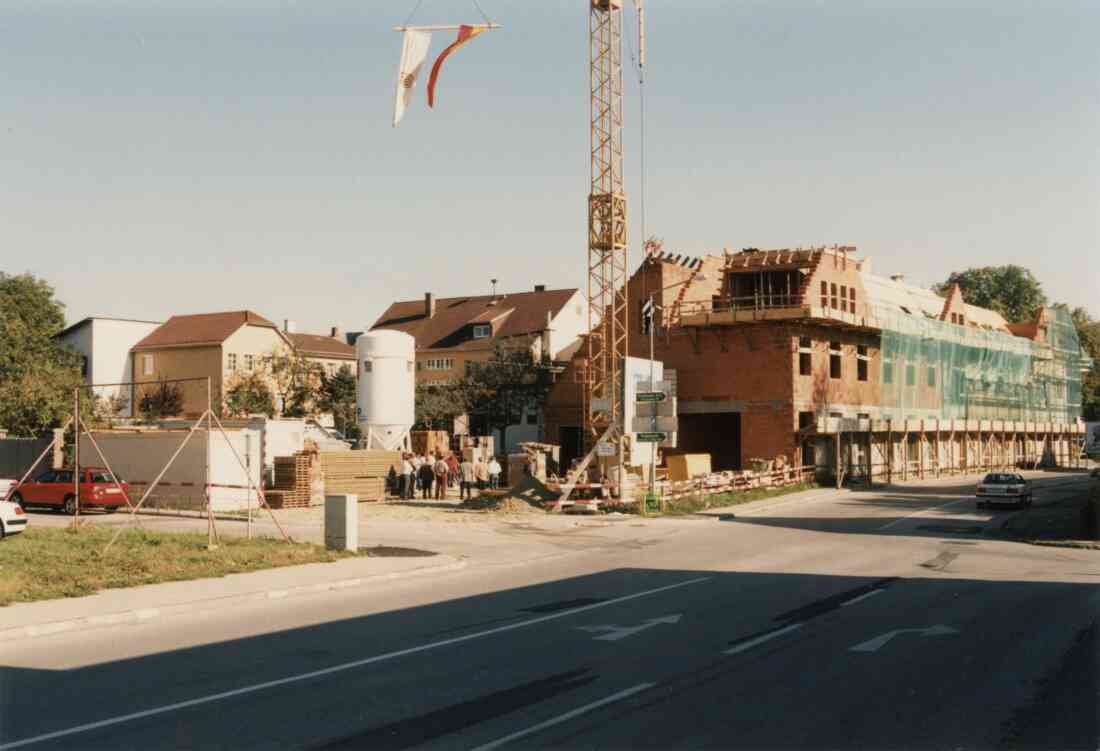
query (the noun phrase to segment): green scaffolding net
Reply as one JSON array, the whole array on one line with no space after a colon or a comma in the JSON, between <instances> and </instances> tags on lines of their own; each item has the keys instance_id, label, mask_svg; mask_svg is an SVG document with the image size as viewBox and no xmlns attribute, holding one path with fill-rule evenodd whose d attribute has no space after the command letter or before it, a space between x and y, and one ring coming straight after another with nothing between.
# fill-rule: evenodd
<instances>
[{"instance_id":1,"label":"green scaffolding net","mask_svg":"<svg viewBox=\"0 0 1100 751\"><path fill-rule=\"evenodd\" d=\"M1069 312L1062 308L1046 308L1044 343L1006 333L959 325L896 310L876 309L875 314L881 327L881 399L883 419L984 419L1068 423L1081 417L1082 371L1088 365Z\"/></svg>"}]
</instances>

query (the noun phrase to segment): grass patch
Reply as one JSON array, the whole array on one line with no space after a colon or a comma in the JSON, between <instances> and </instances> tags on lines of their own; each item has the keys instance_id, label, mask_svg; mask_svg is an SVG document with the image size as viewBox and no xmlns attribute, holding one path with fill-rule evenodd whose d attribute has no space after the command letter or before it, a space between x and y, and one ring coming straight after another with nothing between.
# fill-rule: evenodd
<instances>
[{"instance_id":1,"label":"grass patch","mask_svg":"<svg viewBox=\"0 0 1100 751\"><path fill-rule=\"evenodd\" d=\"M348 552L329 551L320 545L289 543L269 538L244 539L223 537L217 550L206 550L206 533L170 533L133 529L125 530L105 556L101 551L115 530L85 526L81 528L31 528L0 543L0 606L21 602L88 595L106 589L214 577L306 563L329 562L354 555Z\"/></svg>"},{"instance_id":2,"label":"grass patch","mask_svg":"<svg viewBox=\"0 0 1100 751\"><path fill-rule=\"evenodd\" d=\"M814 483L802 483L775 488L755 488L738 492L727 492L715 494L707 494L691 495L668 501L666 507L665 515L673 516L690 514L714 508L726 507L819 488L820 486Z\"/></svg>"}]
</instances>

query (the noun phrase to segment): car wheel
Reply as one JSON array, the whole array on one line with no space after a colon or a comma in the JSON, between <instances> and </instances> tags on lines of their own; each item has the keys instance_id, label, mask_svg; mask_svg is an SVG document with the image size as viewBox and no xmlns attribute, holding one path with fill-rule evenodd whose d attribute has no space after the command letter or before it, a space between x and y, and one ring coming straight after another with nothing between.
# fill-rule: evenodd
<instances>
[{"instance_id":1,"label":"car wheel","mask_svg":"<svg viewBox=\"0 0 1100 751\"><path fill-rule=\"evenodd\" d=\"M63 513L71 516L75 516L77 509L76 499L74 495L69 495L65 497L62 509Z\"/></svg>"},{"instance_id":2,"label":"car wheel","mask_svg":"<svg viewBox=\"0 0 1100 751\"><path fill-rule=\"evenodd\" d=\"M4 525L2 521L0 521L0 539L4 539L6 536L6 531Z\"/></svg>"},{"instance_id":3,"label":"car wheel","mask_svg":"<svg viewBox=\"0 0 1100 751\"><path fill-rule=\"evenodd\" d=\"M19 492L15 492L10 498L11 502L17 503L19 505L25 510L29 507L28 506Z\"/></svg>"},{"instance_id":4,"label":"car wheel","mask_svg":"<svg viewBox=\"0 0 1100 751\"><path fill-rule=\"evenodd\" d=\"M120 507L118 506L110 506L105 508L105 511L110 514L116 513Z\"/></svg>"}]
</instances>

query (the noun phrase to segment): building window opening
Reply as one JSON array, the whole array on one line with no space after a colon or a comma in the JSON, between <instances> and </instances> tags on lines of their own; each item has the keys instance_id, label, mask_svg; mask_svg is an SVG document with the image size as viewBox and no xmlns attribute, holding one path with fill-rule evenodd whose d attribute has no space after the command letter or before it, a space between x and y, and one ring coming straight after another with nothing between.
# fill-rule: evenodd
<instances>
[{"instance_id":1,"label":"building window opening","mask_svg":"<svg viewBox=\"0 0 1100 751\"><path fill-rule=\"evenodd\" d=\"M882 379L883 385L892 384L893 382L893 362L888 359L884 359L883 364Z\"/></svg>"},{"instance_id":2,"label":"building window opening","mask_svg":"<svg viewBox=\"0 0 1100 751\"><path fill-rule=\"evenodd\" d=\"M823 308L828 308L828 286L827 282L823 281L820 284L821 306Z\"/></svg>"},{"instance_id":3,"label":"building window opening","mask_svg":"<svg viewBox=\"0 0 1100 751\"><path fill-rule=\"evenodd\" d=\"M799 346L798 350L799 358L799 372L800 376L808 376L812 375L812 338L803 336L799 338Z\"/></svg>"},{"instance_id":4,"label":"building window opening","mask_svg":"<svg viewBox=\"0 0 1100 751\"><path fill-rule=\"evenodd\" d=\"M936 387L936 370L934 366L929 366L927 374L927 383L929 387Z\"/></svg>"},{"instance_id":5,"label":"building window opening","mask_svg":"<svg viewBox=\"0 0 1100 751\"><path fill-rule=\"evenodd\" d=\"M229 353L227 356L227 371L234 372L238 369L237 354L235 353Z\"/></svg>"},{"instance_id":6,"label":"building window opening","mask_svg":"<svg viewBox=\"0 0 1100 751\"><path fill-rule=\"evenodd\" d=\"M914 364L906 364L906 385L911 387L916 385L916 368Z\"/></svg>"},{"instance_id":7,"label":"building window opening","mask_svg":"<svg viewBox=\"0 0 1100 751\"><path fill-rule=\"evenodd\" d=\"M840 307L843 312L847 312L847 285L840 285Z\"/></svg>"},{"instance_id":8,"label":"building window opening","mask_svg":"<svg viewBox=\"0 0 1100 751\"><path fill-rule=\"evenodd\" d=\"M830 362L830 379L840 379L842 376L841 345L837 342L831 342L829 346Z\"/></svg>"},{"instance_id":9,"label":"building window opening","mask_svg":"<svg viewBox=\"0 0 1100 751\"><path fill-rule=\"evenodd\" d=\"M830 285L831 301L831 308L836 309L839 307L838 302L838 291L837 286L834 282Z\"/></svg>"},{"instance_id":10,"label":"building window opening","mask_svg":"<svg viewBox=\"0 0 1100 751\"><path fill-rule=\"evenodd\" d=\"M143 356L143 374L147 376L153 375L154 371L153 362L153 355L148 354Z\"/></svg>"},{"instance_id":11,"label":"building window opening","mask_svg":"<svg viewBox=\"0 0 1100 751\"><path fill-rule=\"evenodd\" d=\"M473 328L473 339L486 338L491 337L491 325L475 325Z\"/></svg>"},{"instance_id":12,"label":"building window opening","mask_svg":"<svg viewBox=\"0 0 1100 751\"><path fill-rule=\"evenodd\" d=\"M869 362L868 347L865 345L857 345L857 380L865 382L869 380Z\"/></svg>"}]
</instances>

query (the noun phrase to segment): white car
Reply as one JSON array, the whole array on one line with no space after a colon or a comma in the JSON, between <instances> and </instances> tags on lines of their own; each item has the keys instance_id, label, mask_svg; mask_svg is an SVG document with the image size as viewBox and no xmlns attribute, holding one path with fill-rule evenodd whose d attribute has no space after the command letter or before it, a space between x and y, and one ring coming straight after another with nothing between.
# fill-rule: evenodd
<instances>
[{"instance_id":1,"label":"white car","mask_svg":"<svg viewBox=\"0 0 1100 751\"><path fill-rule=\"evenodd\" d=\"M26 527L28 518L25 514L23 509L19 504L8 501L0 501L0 539L4 538L11 534L22 532Z\"/></svg>"},{"instance_id":2,"label":"white car","mask_svg":"<svg viewBox=\"0 0 1100 751\"><path fill-rule=\"evenodd\" d=\"M1022 507L1031 505L1033 494L1031 483L1020 475L1013 473L990 473L985 476L981 483L977 486L976 493L979 507L1001 504L1010 504Z\"/></svg>"}]
</instances>

